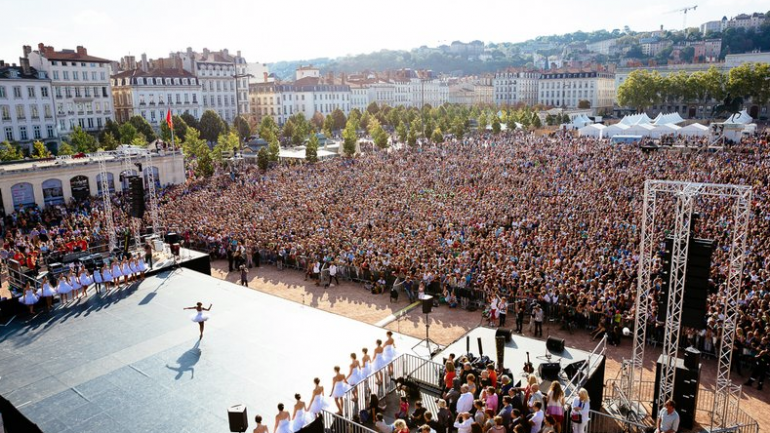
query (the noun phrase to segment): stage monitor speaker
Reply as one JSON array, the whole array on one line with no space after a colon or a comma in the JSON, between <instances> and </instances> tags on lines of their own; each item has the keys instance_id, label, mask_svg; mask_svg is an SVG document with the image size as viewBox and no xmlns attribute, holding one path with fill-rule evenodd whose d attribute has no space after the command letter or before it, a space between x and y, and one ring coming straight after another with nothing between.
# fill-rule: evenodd
<instances>
[{"instance_id":1,"label":"stage monitor speaker","mask_svg":"<svg viewBox=\"0 0 770 433\"><path fill-rule=\"evenodd\" d=\"M508 343L512 341L512 334L511 330L503 329L501 328L496 330L495 337L500 337L500 336L504 337L506 343Z\"/></svg>"},{"instance_id":2,"label":"stage monitor speaker","mask_svg":"<svg viewBox=\"0 0 770 433\"><path fill-rule=\"evenodd\" d=\"M422 300L422 313L427 314L431 313L433 305L433 297L429 295L424 295L423 299Z\"/></svg>"},{"instance_id":3,"label":"stage monitor speaker","mask_svg":"<svg viewBox=\"0 0 770 433\"><path fill-rule=\"evenodd\" d=\"M701 352L696 349L692 347L688 347L684 352L684 367L689 370L694 370L699 368Z\"/></svg>"},{"instance_id":4,"label":"stage monitor speaker","mask_svg":"<svg viewBox=\"0 0 770 433\"><path fill-rule=\"evenodd\" d=\"M170 245L170 248L173 256L179 257L180 255L180 250L181 248L179 244L177 243Z\"/></svg>"},{"instance_id":5,"label":"stage monitor speaker","mask_svg":"<svg viewBox=\"0 0 770 433\"><path fill-rule=\"evenodd\" d=\"M248 427L248 419L246 407L245 405L239 405L241 404L230 407L228 410L228 418L229 422L230 432L238 433L242 433L247 431Z\"/></svg>"},{"instance_id":6,"label":"stage monitor speaker","mask_svg":"<svg viewBox=\"0 0 770 433\"><path fill-rule=\"evenodd\" d=\"M565 345L565 340L549 336L547 340L546 345L547 349L554 352L563 352Z\"/></svg>"},{"instance_id":7,"label":"stage monitor speaker","mask_svg":"<svg viewBox=\"0 0 770 433\"><path fill-rule=\"evenodd\" d=\"M585 359L580 361L574 362L564 367L564 371L568 378L572 379L577 373L585 364L586 363Z\"/></svg>"},{"instance_id":8,"label":"stage monitor speaker","mask_svg":"<svg viewBox=\"0 0 770 433\"><path fill-rule=\"evenodd\" d=\"M561 368L558 362L552 363L543 363L538 366L538 372L541 379L545 380L549 380L553 381L558 379Z\"/></svg>"},{"instance_id":9,"label":"stage monitor speaker","mask_svg":"<svg viewBox=\"0 0 770 433\"><path fill-rule=\"evenodd\" d=\"M180 242L182 238L181 237L178 233L174 232L170 232L165 235L165 242L169 244L178 243Z\"/></svg>"}]
</instances>

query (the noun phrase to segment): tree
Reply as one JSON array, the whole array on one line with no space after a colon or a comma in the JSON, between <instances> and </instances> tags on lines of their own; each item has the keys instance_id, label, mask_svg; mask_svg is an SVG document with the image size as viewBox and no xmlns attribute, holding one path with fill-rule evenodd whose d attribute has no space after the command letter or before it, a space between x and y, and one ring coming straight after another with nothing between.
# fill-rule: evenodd
<instances>
[{"instance_id":1,"label":"tree","mask_svg":"<svg viewBox=\"0 0 770 433\"><path fill-rule=\"evenodd\" d=\"M327 137L331 137L334 129L335 129L334 120L331 114L330 114L325 117L322 128L322 130Z\"/></svg>"},{"instance_id":2,"label":"tree","mask_svg":"<svg viewBox=\"0 0 770 433\"><path fill-rule=\"evenodd\" d=\"M314 163L318 161L318 154L317 156L319 144L318 138L316 134L311 134L311 135L305 150L305 158L309 163Z\"/></svg>"},{"instance_id":3,"label":"tree","mask_svg":"<svg viewBox=\"0 0 770 433\"><path fill-rule=\"evenodd\" d=\"M320 131L324 128L325 118L322 113L316 111L311 119L310 123L313 127L315 131Z\"/></svg>"},{"instance_id":4,"label":"tree","mask_svg":"<svg viewBox=\"0 0 770 433\"><path fill-rule=\"evenodd\" d=\"M119 126L119 132L120 142L125 144L129 144L133 141L137 134L136 128L130 123L125 123Z\"/></svg>"},{"instance_id":5,"label":"tree","mask_svg":"<svg viewBox=\"0 0 770 433\"><path fill-rule=\"evenodd\" d=\"M379 107L377 103L376 102L372 102L367 106L366 113L367 111L370 115L374 115L378 113L379 111Z\"/></svg>"},{"instance_id":6,"label":"tree","mask_svg":"<svg viewBox=\"0 0 770 433\"><path fill-rule=\"evenodd\" d=\"M72 155L77 152L75 152L75 151L69 143L63 142L62 143L58 149L58 155L62 155L63 156L68 155ZM0 159L2 158L1 156Z\"/></svg>"},{"instance_id":7,"label":"tree","mask_svg":"<svg viewBox=\"0 0 770 433\"><path fill-rule=\"evenodd\" d=\"M372 119L369 126L369 133L373 140L376 146L381 149L384 149L388 147L388 134L385 132L380 123L377 119Z\"/></svg>"},{"instance_id":8,"label":"tree","mask_svg":"<svg viewBox=\"0 0 770 433\"><path fill-rule=\"evenodd\" d=\"M100 146L103 150L108 151L115 150L119 144L119 143L115 136L110 132L108 132L103 135L103 137L100 141Z\"/></svg>"},{"instance_id":9,"label":"tree","mask_svg":"<svg viewBox=\"0 0 770 433\"><path fill-rule=\"evenodd\" d=\"M401 143L405 143L407 142L408 134L407 129L403 121L398 124L398 125L396 129L396 134L398 138L398 139Z\"/></svg>"},{"instance_id":10,"label":"tree","mask_svg":"<svg viewBox=\"0 0 770 433\"><path fill-rule=\"evenodd\" d=\"M270 142L273 137L278 137L279 132L279 128L274 119L270 116L266 116L262 118L262 119L258 128L258 133L261 138L268 142Z\"/></svg>"},{"instance_id":11,"label":"tree","mask_svg":"<svg viewBox=\"0 0 770 433\"><path fill-rule=\"evenodd\" d=\"M501 131L501 125L500 120L498 116L494 116L493 120L492 121L492 130L494 134L499 134Z\"/></svg>"},{"instance_id":12,"label":"tree","mask_svg":"<svg viewBox=\"0 0 770 433\"><path fill-rule=\"evenodd\" d=\"M77 125L70 136L70 143L77 152L87 153L92 152L96 150L96 139L81 128Z\"/></svg>"},{"instance_id":13,"label":"tree","mask_svg":"<svg viewBox=\"0 0 770 433\"><path fill-rule=\"evenodd\" d=\"M267 170L269 166L269 158L267 148L263 147L258 151L257 158L257 164L258 166L263 172Z\"/></svg>"},{"instance_id":14,"label":"tree","mask_svg":"<svg viewBox=\"0 0 770 433\"><path fill-rule=\"evenodd\" d=\"M198 119L197 119L189 113L185 112L180 117L188 127L190 127L200 131L200 125ZM176 120L174 119L175 127L176 125Z\"/></svg>"},{"instance_id":15,"label":"tree","mask_svg":"<svg viewBox=\"0 0 770 433\"><path fill-rule=\"evenodd\" d=\"M290 117L284 124L281 130L282 136L285 138L291 139L291 138L295 133L295 125L292 119Z\"/></svg>"},{"instance_id":16,"label":"tree","mask_svg":"<svg viewBox=\"0 0 770 433\"><path fill-rule=\"evenodd\" d=\"M205 140L199 137L199 132L195 129L190 127L187 131L186 139L182 146L183 152L188 156L195 159L195 172L197 176L206 177L210 177L214 171L214 167L211 153Z\"/></svg>"},{"instance_id":17,"label":"tree","mask_svg":"<svg viewBox=\"0 0 770 433\"><path fill-rule=\"evenodd\" d=\"M333 131L338 131L343 129L346 125L347 120L344 113L338 108L331 113L334 123Z\"/></svg>"},{"instance_id":18,"label":"tree","mask_svg":"<svg viewBox=\"0 0 770 433\"><path fill-rule=\"evenodd\" d=\"M196 159L197 163L196 168L196 175L207 178L212 176L214 172L214 166L211 153L210 151L203 151ZM208 150L208 148L205 149Z\"/></svg>"},{"instance_id":19,"label":"tree","mask_svg":"<svg viewBox=\"0 0 770 433\"><path fill-rule=\"evenodd\" d=\"M183 142L185 139L187 130L190 126L188 124L184 119L184 115L180 116L173 115L172 118L174 133L174 142Z\"/></svg>"},{"instance_id":20,"label":"tree","mask_svg":"<svg viewBox=\"0 0 770 433\"><path fill-rule=\"evenodd\" d=\"M458 117L452 122L452 133L458 140L463 138L463 137L465 133L465 123L462 119Z\"/></svg>"},{"instance_id":21,"label":"tree","mask_svg":"<svg viewBox=\"0 0 770 433\"><path fill-rule=\"evenodd\" d=\"M364 111L358 123L360 128L364 130L368 130L369 125L373 118L374 117L370 115L369 111Z\"/></svg>"},{"instance_id":22,"label":"tree","mask_svg":"<svg viewBox=\"0 0 770 433\"><path fill-rule=\"evenodd\" d=\"M52 156L49 150L45 146L43 142L36 140L33 144L32 158L37 159L48 158Z\"/></svg>"},{"instance_id":23,"label":"tree","mask_svg":"<svg viewBox=\"0 0 770 433\"><path fill-rule=\"evenodd\" d=\"M211 110L206 110L201 117L199 124L200 124L200 136L207 141L212 142L216 141L219 135L227 131L227 125L215 111Z\"/></svg>"},{"instance_id":24,"label":"tree","mask_svg":"<svg viewBox=\"0 0 770 433\"><path fill-rule=\"evenodd\" d=\"M634 107L638 111L643 113L647 108L660 102L664 82L658 72L639 69L631 72L623 84L619 87L617 96L620 105Z\"/></svg>"},{"instance_id":25,"label":"tree","mask_svg":"<svg viewBox=\"0 0 770 433\"><path fill-rule=\"evenodd\" d=\"M444 141L444 137L442 132L440 128L436 127L431 137L433 142L437 144L442 142Z\"/></svg>"},{"instance_id":26,"label":"tree","mask_svg":"<svg viewBox=\"0 0 770 433\"><path fill-rule=\"evenodd\" d=\"M346 156L351 157L355 155L356 151L356 146L358 139L357 131L358 125L356 120L352 116L348 118L345 128L342 133L343 139L343 152Z\"/></svg>"},{"instance_id":27,"label":"tree","mask_svg":"<svg viewBox=\"0 0 770 433\"><path fill-rule=\"evenodd\" d=\"M146 138L143 133L139 132L138 132L130 144L134 146L142 147L146 147L148 143L147 139Z\"/></svg>"},{"instance_id":28,"label":"tree","mask_svg":"<svg viewBox=\"0 0 770 433\"><path fill-rule=\"evenodd\" d=\"M578 103L578 109L590 109L591 107L591 102L588 100L579 100Z\"/></svg>"},{"instance_id":29,"label":"tree","mask_svg":"<svg viewBox=\"0 0 770 433\"><path fill-rule=\"evenodd\" d=\"M279 161L280 145L277 137L272 137L272 138L268 145L268 151L267 149L268 157L269 161L274 162Z\"/></svg>"},{"instance_id":30,"label":"tree","mask_svg":"<svg viewBox=\"0 0 770 433\"><path fill-rule=\"evenodd\" d=\"M212 151L212 157L213 161L221 165L225 156L229 157L231 156L240 149L240 142L239 137L236 132L231 131L230 133L222 134L217 138L217 142Z\"/></svg>"},{"instance_id":31,"label":"tree","mask_svg":"<svg viewBox=\"0 0 770 433\"><path fill-rule=\"evenodd\" d=\"M134 115L127 121L136 128L137 132L143 134L147 142L152 142L157 138L155 133L152 127L145 118L139 115Z\"/></svg>"},{"instance_id":32,"label":"tree","mask_svg":"<svg viewBox=\"0 0 770 433\"><path fill-rule=\"evenodd\" d=\"M7 141L3 141L0 145L0 161L11 161L23 159L23 156L19 149L13 144Z\"/></svg>"},{"instance_id":33,"label":"tree","mask_svg":"<svg viewBox=\"0 0 770 433\"><path fill-rule=\"evenodd\" d=\"M693 46L687 46L682 49L680 53L680 57L684 62L688 63L692 63L692 62L694 58L695 50Z\"/></svg>"},{"instance_id":34,"label":"tree","mask_svg":"<svg viewBox=\"0 0 770 433\"><path fill-rule=\"evenodd\" d=\"M250 126L247 120L243 116L239 115L235 119L233 123L233 127L237 133L237 136L242 140L248 138L251 134Z\"/></svg>"},{"instance_id":35,"label":"tree","mask_svg":"<svg viewBox=\"0 0 770 433\"><path fill-rule=\"evenodd\" d=\"M109 133L112 134L113 139L117 139L120 135L119 130L119 124L109 119L106 120L104 128L100 133L98 139L101 144L104 140L105 136Z\"/></svg>"},{"instance_id":36,"label":"tree","mask_svg":"<svg viewBox=\"0 0 770 433\"><path fill-rule=\"evenodd\" d=\"M483 112L477 117L478 129L483 132L486 128L488 124L488 119L485 112Z\"/></svg>"},{"instance_id":37,"label":"tree","mask_svg":"<svg viewBox=\"0 0 770 433\"><path fill-rule=\"evenodd\" d=\"M166 142L171 142L171 138L172 134L171 129L168 125L164 119L160 124L160 139Z\"/></svg>"},{"instance_id":38,"label":"tree","mask_svg":"<svg viewBox=\"0 0 770 433\"><path fill-rule=\"evenodd\" d=\"M542 123L538 114L533 112L532 115L532 123L531 121L532 126L536 128L540 128L542 127Z\"/></svg>"}]
</instances>

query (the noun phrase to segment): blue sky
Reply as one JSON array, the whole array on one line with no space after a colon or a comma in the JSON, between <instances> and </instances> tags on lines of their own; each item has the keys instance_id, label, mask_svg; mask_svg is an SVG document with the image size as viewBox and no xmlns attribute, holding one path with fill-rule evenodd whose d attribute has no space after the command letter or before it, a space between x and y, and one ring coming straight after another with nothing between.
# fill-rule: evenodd
<instances>
[{"instance_id":1,"label":"blue sky","mask_svg":"<svg viewBox=\"0 0 770 433\"><path fill-rule=\"evenodd\" d=\"M248 61L270 62L363 53L384 49L408 49L422 45L435 46L455 40L468 41L478 39L487 42L519 42L539 35L629 27L638 31L658 28L677 29L682 27L682 14L670 11L697 3L698 9L687 14L688 27L744 12L769 11L770 3L756 0L650 0L634 2L611 0L551 0L543 2L525 2L517 0L430 1L426 0L394 0L377 2L344 0L243 1L225 0L150 1L146 0L0 0L0 16L4 17L0 41L0 59L17 64L23 44L35 46L41 42L59 49L83 45L94 55L115 60L124 55L145 53L152 58L190 47L198 51L202 48L240 50Z\"/></svg>"}]
</instances>

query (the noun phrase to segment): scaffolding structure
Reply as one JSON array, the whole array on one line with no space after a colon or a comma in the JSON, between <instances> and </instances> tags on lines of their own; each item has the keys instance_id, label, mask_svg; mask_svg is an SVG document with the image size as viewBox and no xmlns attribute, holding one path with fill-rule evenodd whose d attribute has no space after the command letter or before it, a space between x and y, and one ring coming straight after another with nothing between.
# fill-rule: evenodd
<instances>
[{"instance_id":1,"label":"scaffolding structure","mask_svg":"<svg viewBox=\"0 0 770 433\"><path fill-rule=\"evenodd\" d=\"M104 221L104 225L103 229L107 232L108 236L109 252L113 251L117 244L117 236L114 223L114 216L112 208L111 196L105 160L103 157L98 158L100 182L103 203Z\"/></svg>"},{"instance_id":2,"label":"scaffolding structure","mask_svg":"<svg viewBox=\"0 0 770 433\"><path fill-rule=\"evenodd\" d=\"M645 182L637 291L635 303L635 325L633 354L622 381L626 402L631 407L638 407L641 403L641 390L644 355L649 317L650 298L653 293L653 266L657 252L656 213L659 201L667 196L676 199L668 301L664 335L663 354L667 355L667 361L662 367L658 407L663 407L665 401L673 397L676 369L674 364L678 354L683 297L685 286L688 250L690 238L690 224L693 218L693 209L698 199L706 196L733 200L730 254L728 276L725 286L725 316L719 357L714 404L711 419L711 429L726 428L735 424L742 387L731 384L730 377L734 337L738 315L737 303L744 263L752 192L750 186L708 184L688 182L649 180Z\"/></svg>"}]
</instances>

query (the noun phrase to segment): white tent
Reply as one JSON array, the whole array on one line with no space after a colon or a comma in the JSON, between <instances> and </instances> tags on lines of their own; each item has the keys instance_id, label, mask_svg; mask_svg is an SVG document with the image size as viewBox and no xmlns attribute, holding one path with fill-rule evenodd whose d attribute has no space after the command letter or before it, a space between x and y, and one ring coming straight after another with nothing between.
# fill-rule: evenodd
<instances>
[{"instance_id":1,"label":"white tent","mask_svg":"<svg viewBox=\"0 0 770 433\"><path fill-rule=\"evenodd\" d=\"M626 134L626 130L628 130L629 126L621 123L611 125L603 130L603 135L610 138L615 135L622 134Z\"/></svg>"},{"instance_id":2,"label":"white tent","mask_svg":"<svg viewBox=\"0 0 770 433\"><path fill-rule=\"evenodd\" d=\"M607 127L601 124L590 124L579 129L578 132L580 136L583 136L597 138L603 138L604 135L603 132Z\"/></svg>"},{"instance_id":3,"label":"white tent","mask_svg":"<svg viewBox=\"0 0 770 433\"><path fill-rule=\"evenodd\" d=\"M694 123L684 127L679 130L678 134L685 136L689 136L702 137L709 135L709 127L705 126L698 123Z\"/></svg>"},{"instance_id":4,"label":"white tent","mask_svg":"<svg viewBox=\"0 0 770 433\"><path fill-rule=\"evenodd\" d=\"M727 119L724 123L729 124L748 124L752 122L753 118L748 114L746 110L743 110L739 113L734 114Z\"/></svg>"},{"instance_id":5,"label":"white tent","mask_svg":"<svg viewBox=\"0 0 770 433\"><path fill-rule=\"evenodd\" d=\"M657 124L650 132L650 137L657 139L664 135L673 134L677 134L682 128L674 124Z\"/></svg>"},{"instance_id":6,"label":"white tent","mask_svg":"<svg viewBox=\"0 0 770 433\"><path fill-rule=\"evenodd\" d=\"M684 120L677 111L673 113L664 114L660 113L654 120L655 125L677 124L684 122Z\"/></svg>"},{"instance_id":7,"label":"white tent","mask_svg":"<svg viewBox=\"0 0 770 433\"><path fill-rule=\"evenodd\" d=\"M652 119L649 118L645 112L640 114L630 115L625 116L620 122L620 124L631 126L632 125L647 124L652 123Z\"/></svg>"},{"instance_id":8,"label":"white tent","mask_svg":"<svg viewBox=\"0 0 770 433\"><path fill-rule=\"evenodd\" d=\"M581 128L587 125L589 125L593 123L594 122L590 119L584 114L580 114L580 115L574 117L572 120L571 124L573 128Z\"/></svg>"},{"instance_id":9,"label":"white tent","mask_svg":"<svg viewBox=\"0 0 770 433\"><path fill-rule=\"evenodd\" d=\"M631 126L622 133L625 135L637 135L645 137L650 137L651 133L655 128L655 126L648 124L638 124Z\"/></svg>"}]
</instances>

